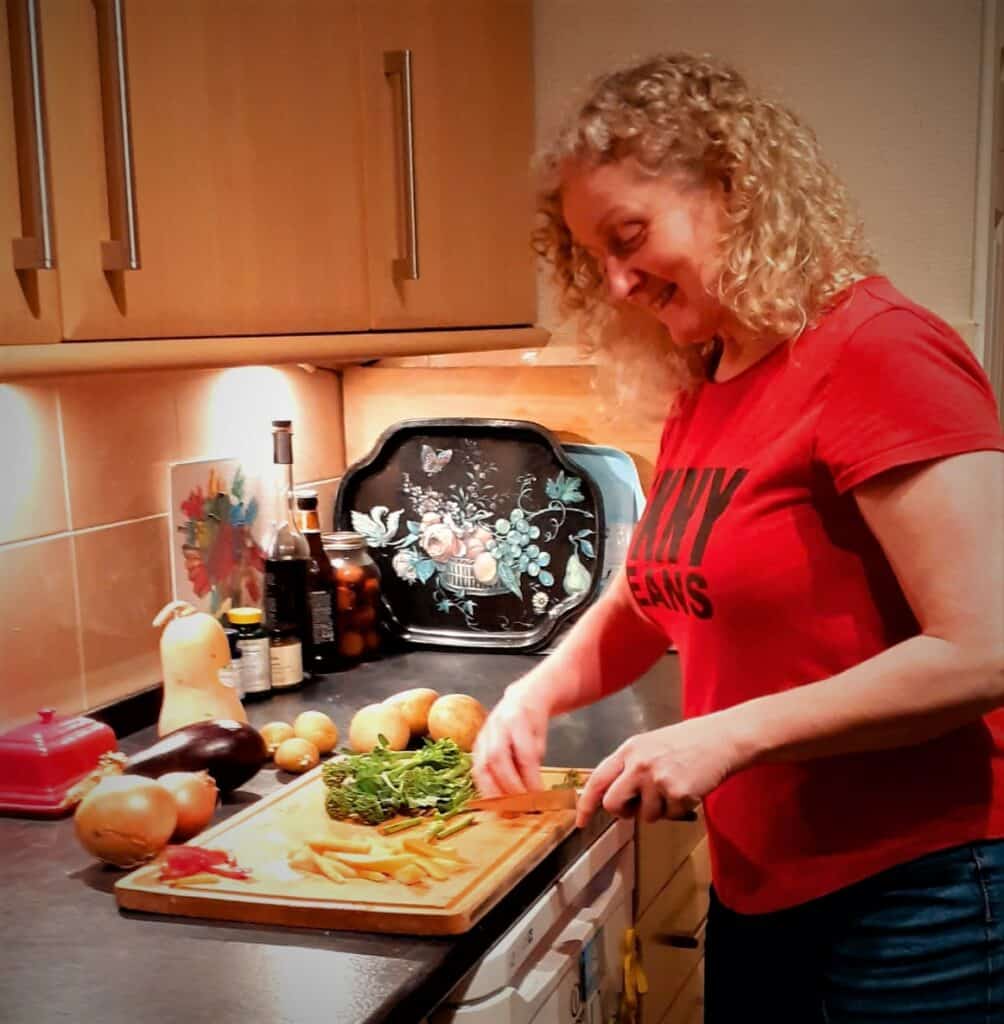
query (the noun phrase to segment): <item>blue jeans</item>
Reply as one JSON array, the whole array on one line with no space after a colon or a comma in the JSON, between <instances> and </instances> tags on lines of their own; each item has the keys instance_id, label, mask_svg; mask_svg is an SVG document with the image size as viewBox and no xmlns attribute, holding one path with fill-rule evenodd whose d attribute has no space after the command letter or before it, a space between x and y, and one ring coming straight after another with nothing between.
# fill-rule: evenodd
<instances>
[{"instance_id":1,"label":"blue jeans","mask_svg":"<svg viewBox=\"0 0 1004 1024\"><path fill-rule=\"evenodd\" d=\"M712 889L706 932L705 971L705 1024L1004 1024L1004 840L971 843L923 856L809 903L769 914L740 915L723 906Z\"/></svg>"}]
</instances>

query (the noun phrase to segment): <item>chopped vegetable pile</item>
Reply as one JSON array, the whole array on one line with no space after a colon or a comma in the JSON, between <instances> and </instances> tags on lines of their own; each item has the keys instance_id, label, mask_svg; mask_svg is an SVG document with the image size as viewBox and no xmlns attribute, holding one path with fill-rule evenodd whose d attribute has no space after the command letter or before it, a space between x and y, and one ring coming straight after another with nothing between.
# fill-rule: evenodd
<instances>
[{"instance_id":1,"label":"chopped vegetable pile","mask_svg":"<svg viewBox=\"0 0 1004 1024\"><path fill-rule=\"evenodd\" d=\"M384 829L381 836L368 839L339 838L332 836L313 837L289 854L289 865L300 872L321 875L333 882L340 883L350 879L363 879L374 882L398 881L410 886L445 880L452 874L470 869L472 865L452 847L431 838L406 837L390 839ZM411 824L427 823L427 819L411 818L406 820Z\"/></svg>"},{"instance_id":2,"label":"chopped vegetable pile","mask_svg":"<svg viewBox=\"0 0 1004 1024\"><path fill-rule=\"evenodd\" d=\"M326 808L330 817L337 819L353 818L368 824L378 824L400 814L429 814L450 815L459 811L468 800L477 795L471 775L471 756L463 751L452 739L426 740L424 747L414 751L395 751L390 749L384 737L380 736L378 746L369 753L353 755L328 762L321 771L327 788Z\"/></svg>"}]
</instances>

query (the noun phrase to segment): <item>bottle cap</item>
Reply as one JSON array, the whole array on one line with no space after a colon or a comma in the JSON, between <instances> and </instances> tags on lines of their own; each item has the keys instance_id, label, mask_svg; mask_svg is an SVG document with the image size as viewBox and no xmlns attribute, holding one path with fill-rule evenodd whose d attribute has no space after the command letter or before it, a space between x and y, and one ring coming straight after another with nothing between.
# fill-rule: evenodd
<instances>
[{"instance_id":1,"label":"bottle cap","mask_svg":"<svg viewBox=\"0 0 1004 1024\"><path fill-rule=\"evenodd\" d=\"M231 608L227 614L228 619L235 624L252 624L259 623L262 619L262 610L255 607L240 607L236 608Z\"/></svg>"},{"instance_id":2,"label":"bottle cap","mask_svg":"<svg viewBox=\"0 0 1004 1024\"><path fill-rule=\"evenodd\" d=\"M272 427L275 429L291 429L291 420L277 419L272 421Z\"/></svg>"},{"instance_id":3,"label":"bottle cap","mask_svg":"<svg viewBox=\"0 0 1004 1024\"><path fill-rule=\"evenodd\" d=\"M354 550L366 547L366 539L362 534L352 531L336 531L322 534L322 543L325 549L342 550Z\"/></svg>"},{"instance_id":4,"label":"bottle cap","mask_svg":"<svg viewBox=\"0 0 1004 1024\"><path fill-rule=\"evenodd\" d=\"M294 493L296 500L297 507L302 510L316 510L318 506L318 493L313 490L305 490L296 490Z\"/></svg>"}]
</instances>

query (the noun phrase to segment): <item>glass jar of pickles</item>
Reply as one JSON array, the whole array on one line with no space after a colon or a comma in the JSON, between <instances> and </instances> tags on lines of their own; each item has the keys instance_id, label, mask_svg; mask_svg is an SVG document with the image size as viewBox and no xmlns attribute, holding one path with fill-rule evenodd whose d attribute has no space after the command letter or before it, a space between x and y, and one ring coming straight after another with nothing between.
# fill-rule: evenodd
<instances>
[{"instance_id":1,"label":"glass jar of pickles","mask_svg":"<svg viewBox=\"0 0 1004 1024\"><path fill-rule=\"evenodd\" d=\"M339 659L342 667L350 667L364 659L379 656L381 639L378 627L381 607L381 590L379 569L367 551L365 537L351 530L322 534L322 541L333 570L336 586L336 604L338 648Z\"/></svg>"}]
</instances>

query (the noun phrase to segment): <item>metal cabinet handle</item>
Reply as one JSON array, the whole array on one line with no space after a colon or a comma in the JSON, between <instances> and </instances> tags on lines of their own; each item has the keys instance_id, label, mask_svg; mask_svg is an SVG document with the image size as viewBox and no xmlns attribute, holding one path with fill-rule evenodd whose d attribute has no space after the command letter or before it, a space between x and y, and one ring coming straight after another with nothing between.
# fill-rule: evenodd
<instances>
[{"instance_id":1,"label":"metal cabinet handle","mask_svg":"<svg viewBox=\"0 0 1004 1024\"><path fill-rule=\"evenodd\" d=\"M38 236L16 238L12 240L13 264L16 270L48 270L56 267L52 244L50 200L48 186L48 159L41 71L41 51L37 0L25 0L26 37L25 41L30 92L30 125L33 138L35 180L31 200Z\"/></svg>"},{"instance_id":2,"label":"metal cabinet handle","mask_svg":"<svg viewBox=\"0 0 1004 1024\"><path fill-rule=\"evenodd\" d=\"M395 276L411 280L419 280L419 259L417 213L417 193L415 168L412 69L412 52L408 50L384 52L384 71L386 76L399 75L401 83L401 125L407 194L406 224L408 253L406 258L395 258L392 265Z\"/></svg>"},{"instance_id":3,"label":"metal cabinet handle","mask_svg":"<svg viewBox=\"0 0 1004 1024\"><path fill-rule=\"evenodd\" d=\"M98 35L103 71L112 73L102 75L103 86L107 81L109 106L114 109L114 123L105 125L106 147L109 151L109 163L115 154L120 161L121 193L124 238L105 241L101 244L103 270L108 271L137 270L141 268L137 222L130 108L129 103L127 59L122 0L93 0L99 16L99 30ZM118 143L116 155L113 146L108 146L110 134Z\"/></svg>"}]
</instances>

